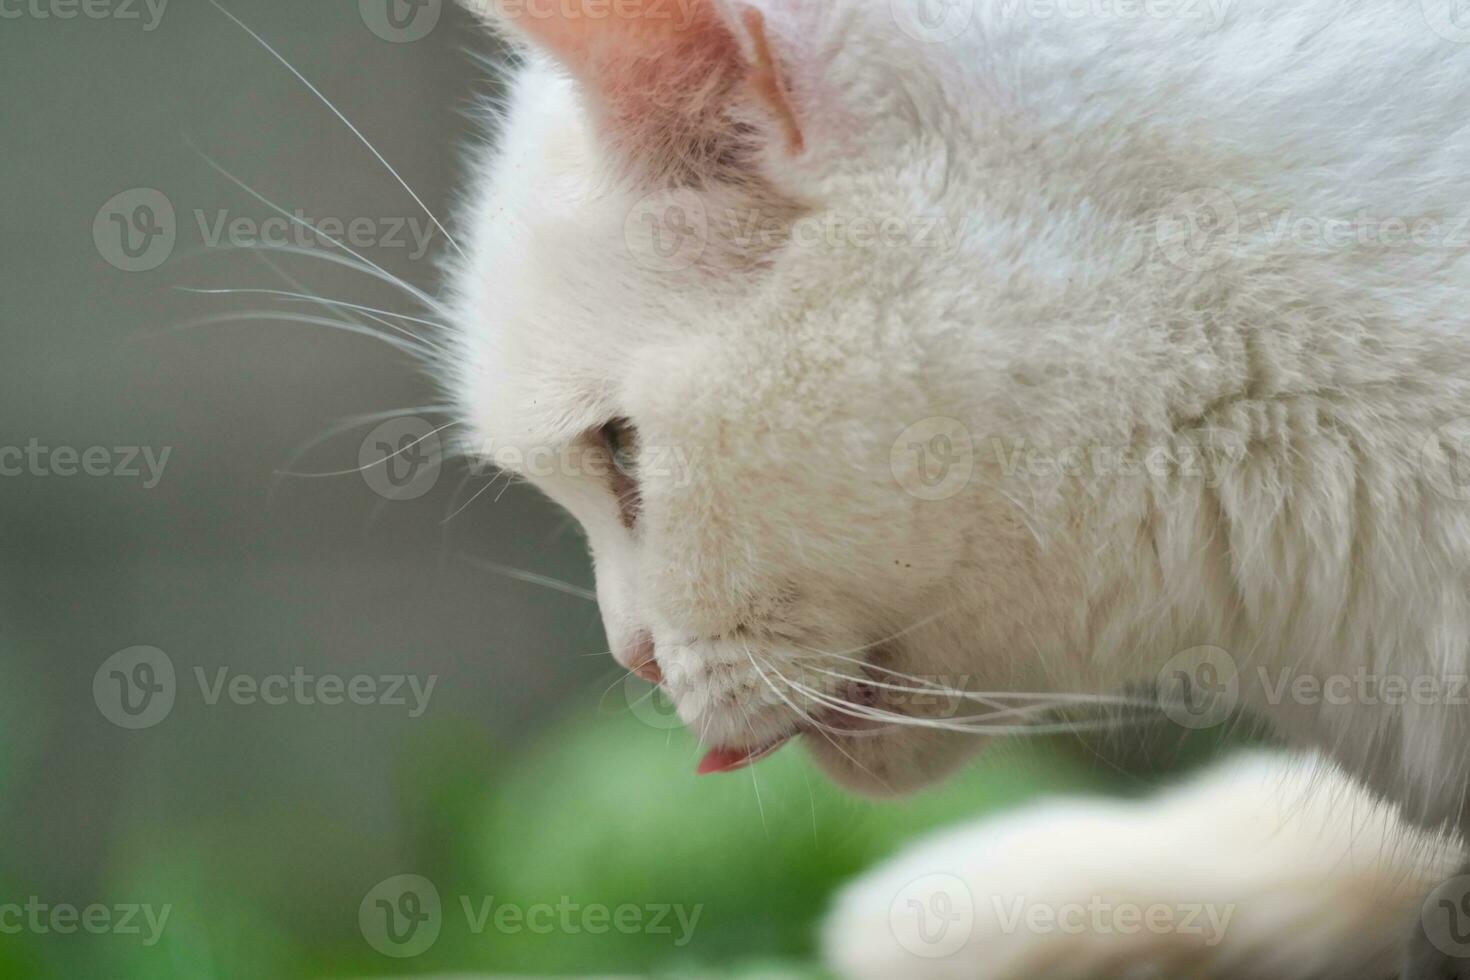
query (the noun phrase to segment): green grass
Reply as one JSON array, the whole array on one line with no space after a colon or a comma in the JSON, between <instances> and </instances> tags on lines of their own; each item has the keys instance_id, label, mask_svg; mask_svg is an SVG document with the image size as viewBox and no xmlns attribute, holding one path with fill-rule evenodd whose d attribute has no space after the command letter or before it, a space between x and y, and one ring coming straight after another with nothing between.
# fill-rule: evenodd
<instances>
[{"instance_id":1,"label":"green grass","mask_svg":"<svg viewBox=\"0 0 1470 980\"><path fill-rule=\"evenodd\" d=\"M183 839L136 828L126 832L105 875L109 893L171 903L173 910L160 942L151 948L124 936L0 935L0 977L85 976L130 980L360 976L463 972L538 974L621 973L747 977L816 977L814 930L836 886L929 830L1017 804L1041 793L1101 786L1100 776L1063 742L1015 742L1000 746L965 774L936 790L900 802L859 802L828 784L793 746L748 772L695 778L696 750L686 733L651 729L629 714L613 717L586 710L533 745L486 745L470 732L449 727L425 728L397 761L390 795L396 811L374 831L348 814L289 806L254 811L235 826L205 826ZM405 872L432 879L443 901L440 933L430 949L409 959L390 959L369 946L358 926L358 905L375 882ZM689 934L670 913L667 931L611 928L594 935L580 916L594 905L648 922L660 907L677 906L698 918ZM573 906L546 934L523 927L495 928L494 909ZM477 916L488 905L492 920L476 930L464 904Z\"/></svg>"}]
</instances>

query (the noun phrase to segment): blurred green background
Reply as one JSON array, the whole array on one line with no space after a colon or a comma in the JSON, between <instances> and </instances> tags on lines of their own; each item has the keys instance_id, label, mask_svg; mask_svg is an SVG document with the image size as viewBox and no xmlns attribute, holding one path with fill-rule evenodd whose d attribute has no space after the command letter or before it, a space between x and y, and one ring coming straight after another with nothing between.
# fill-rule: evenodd
<instances>
[{"instance_id":1,"label":"blurred green background","mask_svg":"<svg viewBox=\"0 0 1470 980\"><path fill-rule=\"evenodd\" d=\"M745 774L695 779L696 748L646 690L625 682L606 652L595 607L582 597L503 576L488 561L590 587L588 564L575 528L533 492L446 465L399 497L353 471L376 444L366 433L394 411L437 423L435 389L402 354L369 339L255 316L175 330L197 318L264 309L335 315L263 293L199 294L182 289L304 289L369 307L419 313L401 289L323 259L320 241L293 255L240 247L273 211L217 169L310 221L367 222L362 253L395 277L433 293L441 238L421 255L407 229L426 227L425 215L342 123L227 16L201 0L5 0L0 31L4 291L0 292L0 447L105 448L113 475L70 474L60 458L0 478L0 976L146 978L311 977L468 972L801 975L814 970L814 926L835 886L927 830L1059 789L1138 788L1157 758L1097 760L1096 747L1061 741L1004 746L954 782L913 800L878 805L842 797L792 748ZM495 87L476 55L494 50L465 14L438 0L232 0L227 4L329 96L439 216L450 217L468 146L478 139L473 110ZM209 699L195 677L395 675L436 682L427 707ZM701 909L692 934L476 927L471 915L492 903ZM385 882L403 874L431 881L441 903L437 939L412 958L383 955L358 917ZM172 708L144 728L118 725L105 660L140 645L162 651L177 681ZM31 904L77 907L169 909L158 940L112 927L97 935L14 924ZM169 454L155 482L117 472L129 446Z\"/></svg>"}]
</instances>

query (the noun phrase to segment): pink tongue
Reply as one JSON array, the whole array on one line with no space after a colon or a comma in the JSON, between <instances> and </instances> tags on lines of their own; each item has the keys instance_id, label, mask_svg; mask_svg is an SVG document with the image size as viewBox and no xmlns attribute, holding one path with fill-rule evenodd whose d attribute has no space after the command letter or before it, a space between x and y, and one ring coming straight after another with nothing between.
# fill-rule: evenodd
<instances>
[{"instance_id":1,"label":"pink tongue","mask_svg":"<svg viewBox=\"0 0 1470 980\"><path fill-rule=\"evenodd\" d=\"M709 751L701 760L697 769L697 774L702 775L731 772L742 769L774 752L786 742L788 738L784 737L770 744L756 749L715 748Z\"/></svg>"}]
</instances>

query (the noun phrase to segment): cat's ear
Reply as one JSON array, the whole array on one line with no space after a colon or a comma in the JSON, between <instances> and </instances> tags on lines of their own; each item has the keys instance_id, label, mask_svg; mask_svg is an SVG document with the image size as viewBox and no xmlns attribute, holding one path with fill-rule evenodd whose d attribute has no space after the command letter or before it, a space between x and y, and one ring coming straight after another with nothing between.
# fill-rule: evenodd
<instances>
[{"instance_id":1,"label":"cat's ear","mask_svg":"<svg viewBox=\"0 0 1470 980\"><path fill-rule=\"evenodd\" d=\"M727 165L737 136L749 137L752 127L787 153L800 154L806 138L789 82L789 54L775 43L768 27L768 0L553 0L467 0L496 25L554 57L580 82L606 139L631 158L662 172L669 167L696 169Z\"/></svg>"}]
</instances>

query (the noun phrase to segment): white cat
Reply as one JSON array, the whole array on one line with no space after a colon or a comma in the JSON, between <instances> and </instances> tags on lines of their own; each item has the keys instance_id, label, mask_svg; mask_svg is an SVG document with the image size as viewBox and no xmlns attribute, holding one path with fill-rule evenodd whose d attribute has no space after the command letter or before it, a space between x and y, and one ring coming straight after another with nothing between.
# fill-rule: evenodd
<instances>
[{"instance_id":1,"label":"white cat","mask_svg":"<svg viewBox=\"0 0 1470 980\"><path fill-rule=\"evenodd\" d=\"M524 475L581 520L590 541L607 632L619 662L661 682L707 747L702 771L737 769L797 736L835 779L864 793L904 792L937 780L997 735L1043 726L1051 709L1088 700L1134 712L1146 686L1163 683L1162 709L1186 725L1217 723L1237 707L1260 715L1287 739L1324 752L1418 827L1460 829L1470 771L1470 711L1458 682L1470 668L1470 489L1460 481L1458 448L1470 435L1470 33L1447 0L952 0L497 0L486 14L528 47L495 145L474 188L467 255L455 268L456 335L443 369L475 452ZM1409 980L1470 973L1419 937ZM953 840L955 868L977 866L963 833ZM968 691L964 709L935 694Z\"/></svg>"}]
</instances>

